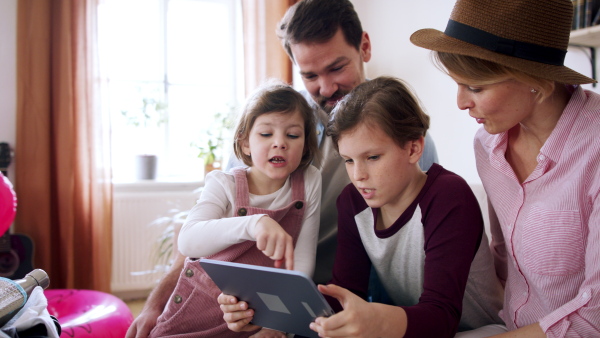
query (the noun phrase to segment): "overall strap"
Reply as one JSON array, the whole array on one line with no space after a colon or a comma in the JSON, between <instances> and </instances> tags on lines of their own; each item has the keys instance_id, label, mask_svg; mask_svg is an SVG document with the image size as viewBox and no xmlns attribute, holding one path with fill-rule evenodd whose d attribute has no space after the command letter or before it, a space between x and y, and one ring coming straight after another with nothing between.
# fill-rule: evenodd
<instances>
[{"instance_id":1,"label":"overall strap","mask_svg":"<svg viewBox=\"0 0 600 338\"><path fill-rule=\"evenodd\" d=\"M240 167L233 170L235 183L236 195L234 205L236 211L240 206L249 206L249 190L246 172L245 168Z\"/></svg>"},{"instance_id":2,"label":"overall strap","mask_svg":"<svg viewBox=\"0 0 600 338\"><path fill-rule=\"evenodd\" d=\"M292 199L294 201L301 201L305 200L305 193L304 174L304 170L298 169L291 174Z\"/></svg>"}]
</instances>

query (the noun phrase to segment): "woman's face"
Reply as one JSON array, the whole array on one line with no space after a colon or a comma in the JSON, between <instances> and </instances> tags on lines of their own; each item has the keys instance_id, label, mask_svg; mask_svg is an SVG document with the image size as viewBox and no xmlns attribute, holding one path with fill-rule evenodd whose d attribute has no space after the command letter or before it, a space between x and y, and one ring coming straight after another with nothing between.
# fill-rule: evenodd
<instances>
[{"instance_id":1,"label":"woman's face","mask_svg":"<svg viewBox=\"0 0 600 338\"><path fill-rule=\"evenodd\" d=\"M486 131L491 134L496 134L507 131L519 123L526 123L532 116L536 103L536 94L531 92L532 88L528 85L511 79L492 84L482 85L476 85L471 82L450 74L458 85L457 102L459 109L464 110L469 110L469 115L475 119L477 123L482 124Z\"/></svg>"}]
</instances>

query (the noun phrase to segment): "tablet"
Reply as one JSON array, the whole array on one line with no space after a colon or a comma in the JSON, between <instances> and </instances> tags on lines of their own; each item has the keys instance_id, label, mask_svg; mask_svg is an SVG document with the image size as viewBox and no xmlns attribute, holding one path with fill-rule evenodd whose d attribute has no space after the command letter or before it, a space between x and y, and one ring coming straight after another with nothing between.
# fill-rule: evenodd
<instances>
[{"instance_id":1,"label":"tablet","mask_svg":"<svg viewBox=\"0 0 600 338\"><path fill-rule=\"evenodd\" d=\"M310 277L301 272L282 269L207 259L200 259L200 264L223 293L235 296L240 300L246 301L255 312L252 323L256 325L298 335L318 338L318 334L309 328L309 324L319 317L331 316L334 312L318 289Z\"/></svg>"}]
</instances>

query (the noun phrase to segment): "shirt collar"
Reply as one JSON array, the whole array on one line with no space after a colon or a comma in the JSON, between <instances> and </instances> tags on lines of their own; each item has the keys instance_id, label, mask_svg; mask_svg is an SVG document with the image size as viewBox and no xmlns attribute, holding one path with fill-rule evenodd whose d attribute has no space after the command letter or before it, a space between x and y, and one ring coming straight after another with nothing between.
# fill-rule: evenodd
<instances>
[{"instance_id":1,"label":"shirt collar","mask_svg":"<svg viewBox=\"0 0 600 338\"><path fill-rule=\"evenodd\" d=\"M571 97L556 125L554 129L540 150L540 155L550 159L555 163L559 161L562 152L571 132L573 126L581 111L583 111L588 100L585 92L581 86L569 86L572 93Z\"/></svg>"},{"instance_id":2,"label":"shirt collar","mask_svg":"<svg viewBox=\"0 0 600 338\"><path fill-rule=\"evenodd\" d=\"M573 93L569 101L551 134L542 147L539 155L551 160L556 163L559 159L571 131L573 125L577 117L587 103L587 95L581 86L568 86ZM487 146L492 150L490 153L490 161L499 156L504 158L506 152L508 137L508 132L502 132L488 139Z\"/></svg>"}]
</instances>

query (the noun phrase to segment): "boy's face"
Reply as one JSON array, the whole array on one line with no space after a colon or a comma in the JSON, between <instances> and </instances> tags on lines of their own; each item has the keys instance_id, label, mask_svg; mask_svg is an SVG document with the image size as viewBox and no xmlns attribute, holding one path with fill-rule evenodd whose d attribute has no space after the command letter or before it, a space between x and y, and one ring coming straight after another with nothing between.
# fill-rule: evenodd
<instances>
[{"instance_id":1,"label":"boy's face","mask_svg":"<svg viewBox=\"0 0 600 338\"><path fill-rule=\"evenodd\" d=\"M347 43L340 28L337 32L329 41L322 43L304 43L292 44L290 47L296 63L300 69L300 73L306 88L315 102L325 111L329 114L337 102L359 84L365 81L363 62L369 62L371 55L371 44L367 33L363 32L362 42L359 50Z\"/></svg>"},{"instance_id":2,"label":"boy's face","mask_svg":"<svg viewBox=\"0 0 600 338\"><path fill-rule=\"evenodd\" d=\"M414 199L415 190L420 191L421 187L417 175L422 174L418 166L418 161L421 153L414 151L413 142L421 141L410 141L402 148L380 128L366 123L360 123L354 128L342 133L338 141L339 153L343 157L350 180L371 208L381 208L382 212L386 210L404 210L405 206L401 208L407 201L411 203Z\"/></svg>"},{"instance_id":3,"label":"boy's face","mask_svg":"<svg viewBox=\"0 0 600 338\"><path fill-rule=\"evenodd\" d=\"M261 192L251 191L253 193L268 193L276 191L283 185L290 174L298 168L304 152L305 136L305 123L300 112L296 111L292 113L284 113L276 112L263 114L257 117L250 131L248 138L243 144L242 148L244 153L251 156L252 162L249 179L256 185L261 186Z\"/></svg>"}]
</instances>

